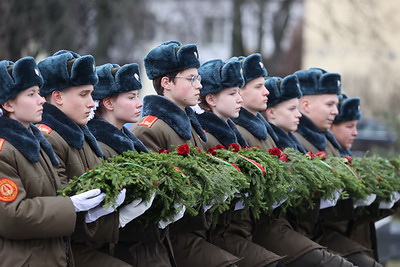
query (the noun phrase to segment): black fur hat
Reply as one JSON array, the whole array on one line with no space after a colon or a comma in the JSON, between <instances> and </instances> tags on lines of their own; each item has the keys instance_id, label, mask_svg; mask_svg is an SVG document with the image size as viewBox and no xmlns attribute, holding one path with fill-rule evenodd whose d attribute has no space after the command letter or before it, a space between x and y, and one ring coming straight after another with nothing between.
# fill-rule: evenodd
<instances>
[{"instance_id":1,"label":"black fur hat","mask_svg":"<svg viewBox=\"0 0 400 267\"><path fill-rule=\"evenodd\" d=\"M10 99L14 98L18 93L35 85L38 85L40 88L43 84L43 80L35 61L32 57L25 57L20 59L15 62L4 60L0 62L0 82L1 86L0 95L0 104L4 103Z\"/></svg>"},{"instance_id":2,"label":"black fur hat","mask_svg":"<svg viewBox=\"0 0 400 267\"><path fill-rule=\"evenodd\" d=\"M94 90L92 94L93 99L99 100L116 95L122 93L141 89L142 85L140 79L139 66L135 63L127 64L121 67L116 64L107 64L96 67L97 74L100 81L95 85Z\"/></svg>"},{"instance_id":3,"label":"black fur hat","mask_svg":"<svg viewBox=\"0 0 400 267\"><path fill-rule=\"evenodd\" d=\"M283 79L279 77L268 77L265 81L265 85L269 92L268 99L268 107L272 107L284 101L289 100L293 98L302 98L302 93L300 89L299 81L296 75L292 74L285 77Z\"/></svg>"},{"instance_id":4,"label":"black fur hat","mask_svg":"<svg viewBox=\"0 0 400 267\"><path fill-rule=\"evenodd\" d=\"M87 85L91 84L93 85L97 84L98 80L95 67L95 59L90 55L81 56L74 52L62 50L49 57L39 62L38 65L43 77L44 83L40 94L44 96L54 91L60 91L73 86Z\"/></svg>"},{"instance_id":5,"label":"black fur hat","mask_svg":"<svg viewBox=\"0 0 400 267\"><path fill-rule=\"evenodd\" d=\"M242 63L243 75L245 82L246 83L247 83L256 78L261 77L266 77L268 73L267 74L267 70L263 64L261 54L257 53L255 53L245 57L240 57L238 58L241 63Z\"/></svg>"},{"instance_id":6,"label":"black fur hat","mask_svg":"<svg viewBox=\"0 0 400 267\"><path fill-rule=\"evenodd\" d=\"M319 68L309 68L311 69L296 71L294 74L298 77L300 84L300 88L304 96L305 95L309 95L330 94L335 94L339 95L341 92L341 75L337 73L331 73Z\"/></svg>"},{"instance_id":7,"label":"black fur hat","mask_svg":"<svg viewBox=\"0 0 400 267\"><path fill-rule=\"evenodd\" d=\"M191 68L199 68L200 65L198 52L196 44L191 44L183 45L177 41L167 41L158 46L154 48L145 56L144 61L147 76L151 80L157 77L165 75L171 73Z\"/></svg>"},{"instance_id":8,"label":"black fur hat","mask_svg":"<svg viewBox=\"0 0 400 267\"><path fill-rule=\"evenodd\" d=\"M340 97L339 105L338 107L339 113L335 118L334 123L344 122L347 121L360 120L361 118L360 100L358 97L352 98L348 98L347 95L343 94Z\"/></svg>"},{"instance_id":9,"label":"black fur hat","mask_svg":"<svg viewBox=\"0 0 400 267\"><path fill-rule=\"evenodd\" d=\"M242 75L242 71L240 62L237 59L233 58L227 62L217 59L206 62L199 67L198 71L202 78L201 82L202 84L202 88L199 93L203 96L209 94L214 94L226 88L235 87L242 87L244 84L244 79Z\"/></svg>"}]
</instances>

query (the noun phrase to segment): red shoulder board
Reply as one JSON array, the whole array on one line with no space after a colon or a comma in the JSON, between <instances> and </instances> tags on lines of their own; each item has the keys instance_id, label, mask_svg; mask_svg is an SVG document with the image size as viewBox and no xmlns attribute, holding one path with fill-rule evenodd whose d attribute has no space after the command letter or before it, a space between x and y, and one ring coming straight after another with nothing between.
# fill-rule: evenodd
<instances>
[{"instance_id":1,"label":"red shoulder board","mask_svg":"<svg viewBox=\"0 0 400 267\"><path fill-rule=\"evenodd\" d=\"M6 140L4 138L0 138L0 151L1 151Z\"/></svg>"},{"instance_id":2,"label":"red shoulder board","mask_svg":"<svg viewBox=\"0 0 400 267\"><path fill-rule=\"evenodd\" d=\"M1 179L0 180L0 201L7 202L11 202L15 200L18 194L18 187L16 183L12 180L8 178L3 178Z\"/></svg>"},{"instance_id":3,"label":"red shoulder board","mask_svg":"<svg viewBox=\"0 0 400 267\"><path fill-rule=\"evenodd\" d=\"M54 130L48 126L44 124L40 124L38 127L38 128L42 133L49 134Z\"/></svg>"},{"instance_id":4,"label":"red shoulder board","mask_svg":"<svg viewBox=\"0 0 400 267\"><path fill-rule=\"evenodd\" d=\"M144 119L143 119L141 123L138 124L138 126L145 126L149 128L151 128L153 125L158 119L159 118L151 115L146 116Z\"/></svg>"}]
</instances>

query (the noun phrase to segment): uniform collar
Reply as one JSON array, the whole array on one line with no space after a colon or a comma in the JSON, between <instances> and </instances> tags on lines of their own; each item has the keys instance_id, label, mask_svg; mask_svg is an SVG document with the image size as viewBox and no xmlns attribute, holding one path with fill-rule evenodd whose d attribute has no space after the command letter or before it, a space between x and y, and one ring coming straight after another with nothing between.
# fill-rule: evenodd
<instances>
[{"instance_id":1,"label":"uniform collar","mask_svg":"<svg viewBox=\"0 0 400 267\"><path fill-rule=\"evenodd\" d=\"M265 122L260 114L257 114L257 116L255 116L247 110L246 109L242 107L239 113L239 117L232 120L235 122L235 123L243 127L253 135L260 139L265 140L267 139L268 135L268 134Z\"/></svg>"},{"instance_id":2,"label":"uniform collar","mask_svg":"<svg viewBox=\"0 0 400 267\"><path fill-rule=\"evenodd\" d=\"M130 132L126 127L122 127L122 131L110 123L103 119L92 119L88 124L88 128L97 140L104 143L109 146L115 150L120 154L126 151L131 150L136 150L140 152L147 152L147 150L141 141L137 139L135 135Z\"/></svg>"},{"instance_id":3,"label":"uniform collar","mask_svg":"<svg viewBox=\"0 0 400 267\"><path fill-rule=\"evenodd\" d=\"M203 131L201 126L197 120L193 110L189 107L187 107L183 110L177 106L174 102L162 96L156 95L147 95L143 100L143 116L151 115L156 117L162 120L170 126L178 135L184 139L189 140L192 138L192 126L203 141L208 141Z\"/></svg>"},{"instance_id":4,"label":"uniform collar","mask_svg":"<svg viewBox=\"0 0 400 267\"><path fill-rule=\"evenodd\" d=\"M40 147L44 150L49 157L53 165L58 166L59 162L50 144L44 137L42 133L32 124L30 124L29 129L25 128L19 121L5 117L0 117L0 138L4 138L8 142L10 143L22 154L31 162L34 163L39 162L40 156Z\"/></svg>"},{"instance_id":5,"label":"uniform collar","mask_svg":"<svg viewBox=\"0 0 400 267\"><path fill-rule=\"evenodd\" d=\"M54 130L71 146L78 150L82 149L85 139L97 156L102 157L103 154L94 137L90 132L86 125L80 126L77 124L64 113L54 105L47 103L43 105L43 111L42 119L41 123L48 126Z\"/></svg>"},{"instance_id":6,"label":"uniform collar","mask_svg":"<svg viewBox=\"0 0 400 267\"><path fill-rule=\"evenodd\" d=\"M219 142L226 147L233 143L241 144L239 145L243 146L248 144L247 143L237 129L233 122L229 119L227 122L222 119L213 113L211 112L204 112L201 114L197 114L198 121L199 121L203 128L205 130L218 139Z\"/></svg>"}]
</instances>

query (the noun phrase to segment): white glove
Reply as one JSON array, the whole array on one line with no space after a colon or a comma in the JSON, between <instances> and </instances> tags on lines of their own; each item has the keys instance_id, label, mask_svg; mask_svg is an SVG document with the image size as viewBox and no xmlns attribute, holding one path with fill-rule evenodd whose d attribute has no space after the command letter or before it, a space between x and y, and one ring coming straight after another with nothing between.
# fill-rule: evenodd
<instances>
[{"instance_id":1,"label":"white glove","mask_svg":"<svg viewBox=\"0 0 400 267\"><path fill-rule=\"evenodd\" d=\"M358 199L354 201L354 208L361 206L368 206L372 204L375 200L376 198L376 194L372 194L368 195L365 199Z\"/></svg>"},{"instance_id":2,"label":"white glove","mask_svg":"<svg viewBox=\"0 0 400 267\"><path fill-rule=\"evenodd\" d=\"M341 192L344 190L342 189L335 191L333 195L333 198L325 199L321 199L320 202L320 209L323 209L336 206L338 200L339 200Z\"/></svg>"},{"instance_id":3,"label":"white glove","mask_svg":"<svg viewBox=\"0 0 400 267\"><path fill-rule=\"evenodd\" d=\"M391 209L394 205L399 199L400 196L398 192L392 192L390 199L391 200L387 202L385 201L381 201L379 204L379 209Z\"/></svg>"},{"instance_id":4,"label":"white glove","mask_svg":"<svg viewBox=\"0 0 400 267\"><path fill-rule=\"evenodd\" d=\"M243 200L240 200L236 202L234 210L235 211L244 209L245 205L244 207L244 203Z\"/></svg>"},{"instance_id":5,"label":"white glove","mask_svg":"<svg viewBox=\"0 0 400 267\"><path fill-rule=\"evenodd\" d=\"M212 199L210 205L203 205L204 213L208 211L216 202L216 200L214 199ZM225 194L223 200L224 203L228 198L228 194Z\"/></svg>"},{"instance_id":6,"label":"white glove","mask_svg":"<svg viewBox=\"0 0 400 267\"><path fill-rule=\"evenodd\" d=\"M106 195L105 193L101 193L100 189L93 189L70 197L71 200L75 208L75 212L87 211L97 206L104 200Z\"/></svg>"},{"instance_id":7,"label":"white glove","mask_svg":"<svg viewBox=\"0 0 400 267\"><path fill-rule=\"evenodd\" d=\"M124 227L129 222L143 214L143 213L151 207L153 201L155 196L155 192L154 191L149 201L144 201L143 202L141 198L135 200L123 207L119 210L119 224L120 228Z\"/></svg>"},{"instance_id":8,"label":"white glove","mask_svg":"<svg viewBox=\"0 0 400 267\"><path fill-rule=\"evenodd\" d=\"M169 225L170 224L177 221L183 217L186 210L186 207L182 204L178 203L174 203L174 208L177 212L172 218L171 220L161 221L159 223L159 228L163 229Z\"/></svg>"},{"instance_id":9,"label":"white glove","mask_svg":"<svg viewBox=\"0 0 400 267\"><path fill-rule=\"evenodd\" d=\"M272 209L275 209L282 205L288 198L286 198L282 199L282 200L278 202L274 202L272 205Z\"/></svg>"},{"instance_id":10,"label":"white glove","mask_svg":"<svg viewBox=\"0 0 400 267\"><path fill-rule=\"evenodd\" d=\"M111 206L107 208L104 206L98 206L92 209L88 210L88 211L85 217L85 221L86 223L90 223L95 221L101 217L109 214L115 211L115 209L123 203L125 199L126 193L126 189L124 188L118 195L115 200L116 204Z\"/></svg>"}]
</instances>

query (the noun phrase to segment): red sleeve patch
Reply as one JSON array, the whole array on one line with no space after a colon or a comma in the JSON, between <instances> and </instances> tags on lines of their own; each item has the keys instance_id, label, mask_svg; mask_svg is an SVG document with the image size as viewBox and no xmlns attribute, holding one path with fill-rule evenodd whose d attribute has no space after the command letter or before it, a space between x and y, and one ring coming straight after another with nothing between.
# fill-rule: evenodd
<instances>
[{"instance_id":1,"label":"red sleeve patch","mask_svg":"<svg viewBox=\"0 0 400 267\"><path fill-rule=\"evenodd\" d=\"M38 127L38 128L42 133L49 134L54 130L48 126L44 124L40 124Z\"/></svg>"},{"instance_id":2,"label":"red sleeve patch","mask_svg":"<svg viewBox=\"0 0 400 267\"><path fill-rule=\"evenodd\" d=\"M141 123L138 124L138 126L144 126L150 128L152 127L154 123L158 120L158 117L152 116L153 115L149 115L147 116L143 119Z\"/></svg>"},{"instance_id":3,"label":"red sleeve patch","mask_svg":"<svg viewBox=\"0 0 400 267\"><path fill-rule=\"evenodd\" d=\"M7 202L11 202L15 200L18 194L18 187L16 183L12 180L8 178L3 178L1 179L0 180L0 201Z\"/></svg>"},{"instance_id":4,"label":"red sleeve patch","mask_svg":"<svg viewBox=\"0 0 400 267\"><path fill-rule=\"evenodd\" d=\"M0 138L0 151L1 151L6 140L4 138Z\"/></svg>"}]
</instances>

